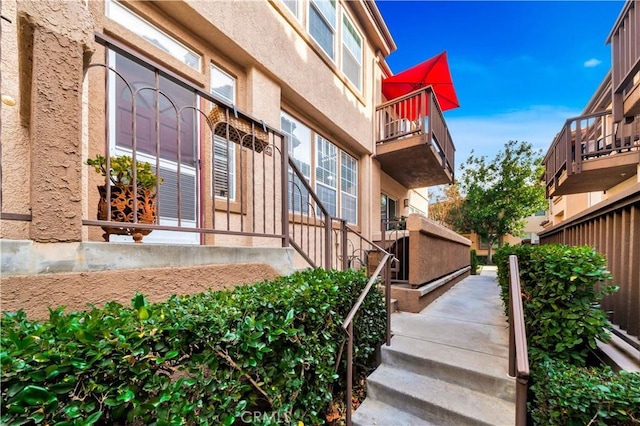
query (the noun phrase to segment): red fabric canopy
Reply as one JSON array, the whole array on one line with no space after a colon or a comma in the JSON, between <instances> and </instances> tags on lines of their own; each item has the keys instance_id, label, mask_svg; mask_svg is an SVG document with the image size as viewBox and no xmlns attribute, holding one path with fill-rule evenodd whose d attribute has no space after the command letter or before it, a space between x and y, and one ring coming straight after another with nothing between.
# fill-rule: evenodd
<instances>
[{"instance_id":1,"label":"red fabric canopy","mask_svg":"<svg viewBox=\"0 0 640 426\"><path fill-rule=\"evenodd\" d=\"M433 89L441 109L443 111L454 108L459 107L459 103L455 91L448 65L446 52L442 52L436 56L397 74L383 80L382 85L382 91L387 100L392 100L418 89L431 85Z\"/></svg>"}]
</instances>

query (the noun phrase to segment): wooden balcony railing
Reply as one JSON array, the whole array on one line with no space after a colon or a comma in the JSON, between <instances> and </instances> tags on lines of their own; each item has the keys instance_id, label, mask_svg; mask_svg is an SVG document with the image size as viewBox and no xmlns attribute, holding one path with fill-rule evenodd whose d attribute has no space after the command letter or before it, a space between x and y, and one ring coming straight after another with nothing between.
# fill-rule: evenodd
<instances>
[{"instance_id":1,"label":"wooden balcony railing","mask_svg":"<svg viewBox=\"0 0 640 426\"><path fill-rule=\"evenodd\" d=\"M627 1L608 38L608 42L612 44L612 72L613 94L613 117L615 122L621 121L624 116L624 108L623 104L626 91L633 85L634 77L640 70L640 44L638 41L640 37L640 10L635 1Z\"/></svg>"},{"instance_id":2,"label":"wooden balcony railing","mask_svg":"<svg viewBox=\"0 0 640 426\"><path fill-rule=\"evenodd\" d=\"M438 154L441 166L453 176L455 164L455 148L448 128L436 96L431 86L427 86L401 97L380 105L376 109L376 122L378 126L378 133L376 139L377 144L383 144L414 136L421 136L426 144L431 145Z\"/></svg>"},{"instance_id":3,"label":"wooden balcony railing","mask_svg":"<svg viewBox=\"0 0 640 426\"><path fill-rule=\"evenodd\" d=\"M585 185L574 185L577 191L557 191L565 179L571 179L571 175L579 175L588 169L592 172L596 164L601 168L614 167L621 167L620 157L616 158L617 162L605 162L604 159L614 159L613 154L620 154L630 152L636 152L640 150L640 116L629 123L613 123L612 111L608 110L568 119L562 129L556 136L544 159L545 169L545 180L548 196L556 194L576 192L586 192L596 190L605 190L617 183L614 178L621 178L621 172L616 176L609 174L608 178L603 180L601 175L589 182L581 182ZM592 166L585 167L590 161Z\"/></svg>"}]
</instances>

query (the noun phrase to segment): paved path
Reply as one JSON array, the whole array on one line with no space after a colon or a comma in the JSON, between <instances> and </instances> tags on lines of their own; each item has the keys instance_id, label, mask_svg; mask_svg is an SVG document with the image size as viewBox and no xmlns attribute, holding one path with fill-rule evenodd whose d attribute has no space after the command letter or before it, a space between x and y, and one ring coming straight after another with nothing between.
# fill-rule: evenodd
<instances>
[{"instance_id":1,"label":"paved path","mask_svg":"<svg viewBox=\"0 0 640 426\"><path fill-rule=\"evenodd\" d=\"M457 284L418 314L406 314L401 312L393 315L391 327L394 335L402 335L417 339L484 353L497 357L496 363L502 363L507 372L508 348L508 324L504 312L496 278L496 266L484 266L480 275L470 276Z\"/></svg>"},{"instance_id":2,"label":"paved path","mask_svg":"<svg viewBox=\"0 0 640 426\"><path fill-rule=\"evenodd\" d=\"M393 313L391 320L392 337L391 346L382 348L382 364L367 378L367 398L354 415L354 424L358 426L420 426L513 425L515 417L515 381L508 377L508 330L497 283L495 267L484 267L481 275L468 277L450 289L420 313Z\"/></svg>"}]
</instances>

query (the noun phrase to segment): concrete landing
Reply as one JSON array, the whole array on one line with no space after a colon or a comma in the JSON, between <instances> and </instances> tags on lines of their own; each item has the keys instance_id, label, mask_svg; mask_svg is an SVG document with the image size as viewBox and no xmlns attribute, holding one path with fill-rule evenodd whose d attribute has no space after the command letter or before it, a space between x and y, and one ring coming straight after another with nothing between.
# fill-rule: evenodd
<instances>
[{"instance_id":1,"label":"concrete landing","mask_svg":"<svg viewBox=\"0 0 640 426\"><path fill-rule=\"evenodd\" d=\"M390 347L382 347L382 364L367 380L367 399L353 416L354 424L364 425L408 424L415 425L513 425L515 417L515 381L508 376L508 330L497 283L495 267L484 267L481 275L468 277L456 285L418 314L402 312L392 314L391 325L393 336ZM401 419L400 412L405 416L404 423L389 423L389 419Z\"/></svg>"}]
</instances>

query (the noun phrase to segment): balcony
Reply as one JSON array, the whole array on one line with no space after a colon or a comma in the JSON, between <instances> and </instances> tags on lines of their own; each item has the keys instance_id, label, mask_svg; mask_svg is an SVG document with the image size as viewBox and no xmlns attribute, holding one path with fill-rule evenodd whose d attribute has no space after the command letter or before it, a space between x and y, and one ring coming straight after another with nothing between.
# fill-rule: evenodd
<instances>
[{"instance_id":1,"label":"balcony","mask_svg":"<svg viewBox=\"0 0 640 426\"><path fill-rule=\"evenodd\" d=\"M613 107L614 121L618 122L626 117L640 114L640 80L636 77L640 71L640 44L637 40L640 36L640 9L634 1L627 1L607 40L612 45L612 71L613 93Z\"/></svg>"},{"instance_id":2,"label":"balcony","mask_svg":"<svg viewBox=\"0 0 640 426\"><path fill-rule=\"evenodd\" d=\"M382 170L401 184L409 189L454 183L455 149L441 110L432 88L428 86L376 107L376 122L378 126L378 133L376 139L376 159L380 162Z\"/></svg>"},{"instance_id":3,"label":"balcony","mask_svg":"<svg viewBox=\"0 0 640 426\"><path fill-rule=\"evenodd\" d=\"M613 123L613 115L611 111L604 111L567 120L565 125L555 138L544 159L547 197L606 190L626 180L637 173L637 167L640 162L640 116L632 117L620 123Z\"/></svg>"}]
</instances>

